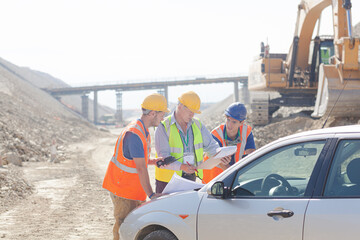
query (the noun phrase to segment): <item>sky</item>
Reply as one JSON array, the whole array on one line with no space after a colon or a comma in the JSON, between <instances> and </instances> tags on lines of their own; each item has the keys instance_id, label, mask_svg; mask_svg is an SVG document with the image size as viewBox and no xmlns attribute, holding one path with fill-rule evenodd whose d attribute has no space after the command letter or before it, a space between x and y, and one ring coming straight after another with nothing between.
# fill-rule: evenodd
<instances>
[{"instance_id":1,"label":"sky","mask_svg":"<svg viewBox=\"0 0 360 240\"><path fill-rule=\"evenodd\" d=\"M295 28L298 0L257 0L251 1L229 0L0 0L0 20L1 24L0 57L17 65L48 73L72 86L92 85L161 80L207 76L205 77L247 75L249 67L255 56L259 54L261 41L269 44L271 53L287 53L291 44ZM222 84L200 85L169 88L169 101L176 102L179 93L191 90L197 92L203 102L214 102L222 100L233 93L233 84ZM143 98L153 91L123 92L123 109L139 108ZM332 34L331 9L329 7L323 14L320 34ZM116 103L114 91L99 92L98 101L115 109ZM353 26L360 21L360 1L352 0Z\"/></svg>"}]
</instances>

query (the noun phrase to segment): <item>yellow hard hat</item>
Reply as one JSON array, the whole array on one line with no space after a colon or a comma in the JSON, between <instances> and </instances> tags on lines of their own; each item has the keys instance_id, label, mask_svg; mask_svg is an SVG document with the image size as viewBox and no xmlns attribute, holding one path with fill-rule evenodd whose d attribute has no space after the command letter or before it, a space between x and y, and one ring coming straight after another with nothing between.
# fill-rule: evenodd
<instances>
[{"instance_id":1,"label":"yellow hard hat","mask_svg":"<svg viewBox=\"0 0 360 240\"><path fill-rule=\"evenodd\" d=\"M200 108L200 106L201 102L199 97L195 92L191 91L183 93L179 98L178 97L179 102L183 104L185 106L190 110L195 113L201 113Z\"/></svg>"},{"instance_id":2,"label":"yellow hard hat","mask_svg":"<svg viewBox=\"0 0 360 240\"><path fill-rule=\"evenodd\" d=\"M162 95L157 93L154 93L146 97L141 105L142 108L149 110L166 112L170 112L167 108L167 102L166 98Z\"/></svg>"}]
</instances>

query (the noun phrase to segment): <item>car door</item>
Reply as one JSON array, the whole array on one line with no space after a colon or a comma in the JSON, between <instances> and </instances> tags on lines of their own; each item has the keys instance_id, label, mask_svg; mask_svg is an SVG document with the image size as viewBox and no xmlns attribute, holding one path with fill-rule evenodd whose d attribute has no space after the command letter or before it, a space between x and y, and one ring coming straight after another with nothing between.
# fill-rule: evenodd
<instances>
[{"instance_id":1,"label":"car door","mask_svg":"<svg viewBox=\"0 0 360 240\"><path fill-rule=\"evenodd\" d=\"M228 193L224 199L208 195L204 197L199 207L198 220L198 239L275 239L279 240L302 239L304 214L312 192L313 183L316 178L314 169L318 169L320 156L327 142L326 140L311 141L295 143L277 148L264 154L238 169L234 168L234 174L227 175L223 182Z\"/></svg>"},{"instance_id":2,"label":"car door","mask_svg":"<svg viewBox=\"0 0 360 240\"><path fill-rule=\"evenodd\" d=\"M316 196L310 200L306 215L304 229L304 240L327 239L327 240L344 239L359 239L360 210L360 140L357 136L340 135L338 140L334 157L329 157L328 165L325 165L323 169L324 174L324 188L319 187L315 192Z\"/></svg>"}]
</instances>

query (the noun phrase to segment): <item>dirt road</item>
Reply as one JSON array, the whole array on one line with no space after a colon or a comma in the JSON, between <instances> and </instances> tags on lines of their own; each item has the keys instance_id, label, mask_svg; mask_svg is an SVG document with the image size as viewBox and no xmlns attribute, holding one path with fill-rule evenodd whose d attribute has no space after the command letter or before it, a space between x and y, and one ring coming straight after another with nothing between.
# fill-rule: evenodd
<instances>
[{"instance_id":1,"label":"dirt road","mask_svg":"<svg viewBox=\"0 0 360 240\"><path fill-rule=\"evenodd\" d=\"M90 142L84 142L67 147L67 153L70 157L66 160L56 164L48 162L31 162L25 163L23 168L24 176L29 183L33 185L35 189L35 193L23 200L10 210L5 212L0 215L0 238L16 240L27 239L112 239L112 226L113 222L112 209L112 204L108 192L101 187L103 178L106 170L109 159L112 155L117 135L110 136L106 138L96 139ZM150 168L152 181L154 169Z\"/></svg>"}]
</instances>

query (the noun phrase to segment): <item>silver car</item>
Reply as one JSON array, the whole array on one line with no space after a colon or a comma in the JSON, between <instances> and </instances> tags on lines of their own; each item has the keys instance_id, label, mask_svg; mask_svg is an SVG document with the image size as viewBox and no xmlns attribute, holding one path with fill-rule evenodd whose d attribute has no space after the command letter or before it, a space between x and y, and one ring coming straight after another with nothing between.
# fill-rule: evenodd
<instances>
[{"instance_id":1,"label":"silver car","mask_svg":"<svg viewBox=\"0 0 360 240\"><path fill-rule=\"evenodd\" d=\"M360 125L352 125L305 132L282 138L267 145L256 151L221 174L201 189L171 194L146 203L136 209L128 215L121 227L120 231L122 240L139 239L149 240L154 239L195 239L199 240L218 239L275 239L280 240L359 239L360 213Z\"/></svg>"}]
</instances>

